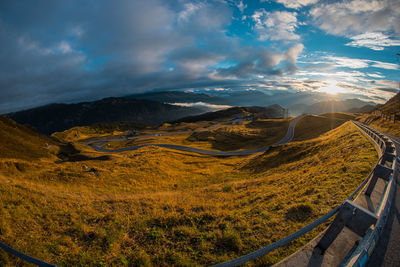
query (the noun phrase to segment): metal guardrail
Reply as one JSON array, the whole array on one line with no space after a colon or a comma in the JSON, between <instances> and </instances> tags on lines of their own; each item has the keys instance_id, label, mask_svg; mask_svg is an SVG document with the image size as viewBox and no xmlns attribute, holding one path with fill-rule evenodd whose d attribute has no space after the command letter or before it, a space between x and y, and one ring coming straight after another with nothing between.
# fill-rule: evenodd
<instances>
[{"instance_id":1,"label":"metal guardrail","mask_svg":"<svg viewBox=\"0 0 400 267\"><path fill-rule=\"evenodd\" d=\"M23 260L36 265L40 267L56 267L58 266L53 264L37 259L32 257L16 250L12 248L1 242L0 243L0 248L1 248L5 251Z\"/></svg>"},{"instance_id":2,"label":"metal guardrail","mask_svg":"<svg viewBox=\"0 0 400 267\"><path fill-rule=\"evenodd\" d=\"M256 251L224 263L213 265L213 267L217 267L238 266L263 256L274 250L275 250L287 244L312 230L316 227L325 222L338 212L348 200L350 200L368 183L378 165L382 162L387 148L386 145L389 142L383 138L385 136L379 134L375 131L366 127L365 126L353 121L353 123L359 127L363 131L370 135L378 145L381 153L381 155L372 171L371 171L367 177L359 186L342 204L303 228L292 234L282 239ZM390 201L386 201L384 207L384 211L378 220L377 225L381 231L376 235L371 236L368 231L367 233L371 240L376 240L374 241L361 243L359 247L365 248L365 244L370 244L373 242L369 247L367 255L371 255L374 245L379 237L380 232L381 232L386 221L387 213L391 203ZM357 262L358 266L364 266L366 261L365 258L365 253L360 254ZM393 198L393 185L390 190L385 190L385 195L387 194L386 200ZM391 178L392 183L395 182ZM357 249L353 254L357 252ZM351 266L357 266L356 264ZM361 251L365 251L365 249Z\"/></svg>"},{"instance_id":3,"label":"metal guardrail","mask_svg":"<svg viewBox=\"0 0 400 267\"><path fill-rule=\"evenodd\" d=\"M385 227L390 211L391 206L394 199L396 184L396 180L393 174L399 169L399 164L396 158L399 155L389 138L385 137L385 135L377 131L359 123L355 124L363 129L368 135L378 142L383 151L382 156L379 162L383 164L387 162L391 165L390 168L393 172L388 179L378 207L375 213L378 217L378 220L373 228L370 228L366 233L357 247L349 256L347 261L342 264L342 266L365 266L376 246ZM396 155L392 154L396 151ZM388 147L389 144L392 147Z\"/></svg>"},{"instance_id":4,"label":"metal guardrail","mask_svg":"<svg viewBox=\"0 0 400 267\"><path fill-rule=\"evenodd\" d=\"M385 139L384 135L357 122L352 122L374 139L381 151L381 155L374 168L367 177L351 195L341 204L313 222L294 233L278 241L258 250L230 261L218 264L212 266L216 267L237 266L245 263L265 255L272 251L277 249L287 244L301 236L307 233L328 220L340 210L348 200L350 200L367 184L377 167L383 161L387 148L387 144L391 142ZM352 254L347 263L347 265L356 266L364 266L372 252L382 232L387 219L394 193L395 181L391 175L378 209L379 218L374 229L367 232L362 241L355 251ZM0 248L12 254L21 259L41 267L57 267L57 265L45 262L27 255L12 248L1 242L0 243ZM397 168L397 161L394 161L393 166Z\"/></svg>"}]
</instances>

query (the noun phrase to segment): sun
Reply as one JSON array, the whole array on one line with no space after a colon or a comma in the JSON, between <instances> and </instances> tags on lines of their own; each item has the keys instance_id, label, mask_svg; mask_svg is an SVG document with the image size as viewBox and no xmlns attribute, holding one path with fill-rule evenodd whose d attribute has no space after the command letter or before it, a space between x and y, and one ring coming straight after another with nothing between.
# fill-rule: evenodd
<instances>
[{"instance_id":1,"label":"sun","mask_svg":"<svg viewBox=\"0 0 400 267\"><path fill-rule=\"evenodd\" d=\"M337 81L329 80L327 81L325 81L318 90L318 91L333 95L336 95L342 93L347 93L348 91L348 90L342 87L338 86L338 82Z\"/></svg>"}]
</instances>

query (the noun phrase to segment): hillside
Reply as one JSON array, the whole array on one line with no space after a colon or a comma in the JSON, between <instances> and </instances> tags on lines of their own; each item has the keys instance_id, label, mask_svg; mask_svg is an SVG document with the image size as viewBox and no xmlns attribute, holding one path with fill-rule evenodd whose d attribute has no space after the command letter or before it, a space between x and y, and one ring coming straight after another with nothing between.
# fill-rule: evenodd
<instances>
[{"instance_id":1,"label":"hillside","mask_svg":"<svg viewBox=\"0 0 400 267\"><path fill-rule=\"evenodd\" d=\"M370 171L377 158L374 148L352 124L347 123L315 139L275 147L266 153L243 157L220 158L153 147L148 147L129 152L114 153L108 158L99 158L105 155L78 144L86 158L80 161L61 161L49 159L45 161L26 161L23 169L2 165L0 176L0 200L2 204L0 222L0 240L25 253L62 266L83 266L104 265L127 266L164 266L168 265L183 266L210 265L243 255L279 239L311 222L342 202ZM314 237L322 227L291 244L255 262L259 265L270 265L285 257ZM1 251L0 264L7 266L20 266L21 262ZM265 130L269 129L270 123L265 123Z\"/></svg>"},{"instance_id":2,"label":"hillside","mask_svg":"<svg viewBox=\"0 0 400 267\"><path fill-rule=\"evenodd\" d=\"M302 141L311 139L316 138L325 133L336 128L341 125L347 121L355 118L356 117L345 113L329 113L327 114L323 114L319 116L312 115L308 115L298 122L296 126L294 140L297 141Z\"/></svg>"},{"instance_id":3,"label":"hillside","mask_svg":"<svg viewBox=\"0 0 400 267\"><path fill-rule=\"evenodd\" d=\"M102 123L96 123L86 126L77 126L61 132L56 132L51 135L59 140L70 142L88 138L95 136L109 135L118 134L123 134L127 131L134 130L140 130L149 126L145 123L125 122L110 122L106 123Z\"/></svg>"},{"instance_id":4,"label":"hillside","mask_svg":"<svg viewBox=\"0 0 400 267\"><path fill-rule=\"evenodd\" d=\"M150 124L157 124L178 119L190 115L194 115L202 113L200 109L175 106L148 100L143 100L124 98L106 98L101 100L92 102L85 102L74 104L52 104L36 108L8 114L11 118L20 123L32 125L38 130L43 133L50 134L57 131L62 131L77 126L84 126L99 122L119 122L123 121L130 122L142 122Z\"/></svg>"},{"instance_id":5,"label":"hillside","mask_svg":"<svg viewBox=\"0 0 400 267\"><path fill-rule=\"evenodd\" d=\"M209 121L217 120L236 119L243 119L249 116L253 116L261 118L282 118L284 115L284 110L281 106L277 105L271 105L273 106L261 107L256 106L252 107L235 107L218 111L205 113L200 115L185 117L175 121L176 122L185 122L190 123L188 122Z\"/></svg>"},{"instance_id":6,"label":"hillside","mask_svg":"<svg viewBox=\"0 0 400 267\"><path fill-rule=\"evenodd\" d=\"M358 108L352 108L346 111L346 112L353 113L369 113L376 109L377 106L368 104L368 105L363 106Z\"/></svg>"},{"instance_id":7,"label":"hillside","mask_svg":"<svg viewBox=\"0 0 400 267\"><path fill-rule=\"evenodd\" d=\"M105 148L116 149L141 145L160 144L171 144L210 150L226 151L246 149L256 149L262 147L271 145L280 140L286 133L290 119L258 119L252 122L246 121L234 125L223 123L205 121L194 123L180 123L174 124L169 127L162 126L157 128L150 129L146 129L140 132L140 135L152 135L148 137L136 139L115 141L109 142ZM188 131L189 132L170 135L169 131L171 128ZM208 127L204 127L201 131L192 131L206 123ZM153 136L158 132L160 136Z\"/></svg>"},{"instance_id":8,"label":"hillside","mask_svg":"<svg viewBox=\"0 0 400 267\"><path fill-rule=\"evenodd\" d=\"M385 103L383 106L379 107L379 110L386 114L395 114L400 115L400 92L399 92Z\"/></svg>"},{"instance_id":9,"label":"hillside","mask_svg":"<svg viewBox=\"0 0 400 267\"><path fill-rule=\"evenodd\" d=\"M52 156L57 152L58 152L60 143L49 137L39 133L33 129L29 127L21 125L6 116L0 116L0 159L4 159L6 158L10 159L37 160L41 158L48 158Z\"/></svg>"},{"instance_id":10,"label":"hillside","mask_svg":"<svg viewBox=\"0 0 400 267\"><path fill-rule=\"evenodd\" d=\"M175 91L163 91L159 92L153 92L140 94L136 94L124 96L128 98L140 99L144 99L151 100L164 103L189 103L202 102L211 104L224 105L230 104L229 102L221 97L213 96L208 94L198 93L185 92Z\"/></svg>"},{"instance_id":11,"label":"hillside","mask_svg":"<svg viewBox=\"0 0 400 267\"><path fill-rule=\"evenodd\" d=\"M394 136L400 138L400 122L399 118L400 114L400 92L393 97L387 101L384 105L381 105L377 110L381 112L386 115L396 114L397 117L395 123L393 121L385 119L379 115L375 114L366 114L358 117L357 119L364 123L371 125L374 128Z\"/></svg>"}]
</instances>

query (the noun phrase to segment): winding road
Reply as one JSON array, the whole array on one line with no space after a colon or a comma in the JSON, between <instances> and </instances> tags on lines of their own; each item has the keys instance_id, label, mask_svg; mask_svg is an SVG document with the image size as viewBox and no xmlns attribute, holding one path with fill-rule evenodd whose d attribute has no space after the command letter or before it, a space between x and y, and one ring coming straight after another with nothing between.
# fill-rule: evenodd
<instances>
[{"instance_id":1,"label":"winding road","mask_svg":"<svg viewBox=\"0 0 400 267\"><path fill-rule=\"evenodd\" d=\"M141 145L123 148L117 149L107 149L103 148L108 142L113 141L121 141L126 139L122 138L118 138L114 139L105 140L101 141L101 146L95 144L100 142L98 141L93 141L85 143L90 146L95 150L101 152L118 152L131 151L139 149L143 147L150 146L154 146L195 153L214 156L244 156L267 151L271 146L266 146L255 149L248 150L232 151L217 151L201 149L178 145L166 144L151 144ZM296 125L298 121L302 119L305 115L300 115L292 120L289 124L287 133L282 139L273 145L279 145L284 144L289 142L293 139ZM194 131L189 131L173 132L162 134L163 136L167 135L180 134L200 131L209 130L220 126L213 126L206 129ZM159 136L159 134L154 134L150 135L146 135L134 137L129 139L136 139L150 137Z\"/></svg>"}]
</instances>

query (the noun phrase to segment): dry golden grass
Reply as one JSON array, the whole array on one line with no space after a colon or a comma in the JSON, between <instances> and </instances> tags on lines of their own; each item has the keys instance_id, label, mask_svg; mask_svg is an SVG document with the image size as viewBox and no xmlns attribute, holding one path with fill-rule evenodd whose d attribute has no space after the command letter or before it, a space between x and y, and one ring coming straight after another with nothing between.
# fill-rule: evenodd
<instances>
[{"instance_id":1,"label":"dry golden grass","mask_svg":"<svg viewBox=\"0 0 400 267\"><path fill-rule=\"evenodd\" d=\"M398 121L394 123L390 121L385 120L379 116L378 115L370 114L366 114L359 116L357 119L362 122L367 122L374 128L381 131L400 138L400 121Z\"/></svg>"},{"instance_id":2,"label":"dry golden grass","mask_svg":"<svg viewBox=\"0 0 400 267\"><path fill-rule=\"evenodd\" d=\"M62 132L57 132L52 135L53 137L63 141L71 142L89 138L92 137L107 136L111 134L115 135L119 135L124 133L125 131L134 129L139 130L147 129L151 129L153 127L147 125L143 123L125 122L117 122L113 123L96 123L89 126L77 126Z\"/></svg>"},{"instance_id":3,"label":"dry golden grass","mask_svg":"<svg viewBox=\"0 0 400 267\"><path fill-rule=\"evenodd\" d=\"M357 116L355 114L351 113L340 112L337 112L333 113L325 113L320 115L320 116L329 118L334 119L350 120L354 120Z\"/></svg>"},{"instance_id":4,"label":"dry golden grass","mask_svg":"<svg viewBox=\"0 0 400 267\"><path fill-rule=\"evenodd\" d=\"M294 139L296 141L300 141L307 140L318 137L323 134L343 124L346 120L350 120L354 118L354 116L351 116L345 113L328 113L319 116L313 115L307 115L297 123L295 130L295 134Z\"/></svg>"},{"instance_id":5,"label":"dry golden grass","mask_svg":"<svg viewBox=\"0 0 400 267\"><path fill-rule=\"evenodd\" d=\"M237 257L280 239L312 221L343 201L357 186L373 167L377 156L371 144L351 123L346 124L317 138L303 142L296 142L274 148L265 153L246 157L219 158L153 147L147 147L133 152L115 153L108 159L98 159L102 154L80 144L75 144L89 160L77 161L58 161L51 157L30 160L2 157L2 161L11 161L24 164L24 168L2 166L0 174L0 240L15 248L36 257L64 266L134 265L181 266L208 265ZM288 255L313 237L319 229L251 264L256 265L269 265ZM0 250L0 265L9 266L21 265L20 261Z\"/></svg>"},{"instance_id":6,"label":"dry golden grass","mask_svg":"<svg viewBox=\"0 0 400 267\"><path fill-rule=\"evenodd\" d=\"M158 144L172 144L211 150L220 150L224 151L244 149L252 149L270 145L280 140L286 133L289 122L289 119L260 119L253 122L243 122L238 125L220 125L216 123L212 124L203 122L198 123L183 123L170 127L160 127L152 131L147 131L146 134L152 134L156 133L163 134L167 134L171 131L191 131L202 128L203 129L212 126L217 127L209 130L190 133L171 135L164 135L152 137L122 141L117 141L111 142L103 148L114 149L141 145Z\"/></svg>"},{"instance_id":7,"label":"dry golden grass","mask_svg":"<svg viewBox=\"0 0 400 267\"><path fill-rule=\"evenodd\" d=\"M15 159L22 159L29 160L33 158L45 158L53 156L59 150L58 146L60 143L44 135L38 133L29 127L18 124L9 118L4 116L0 116L0 158Z\"/></svg>"}]
</instances>

